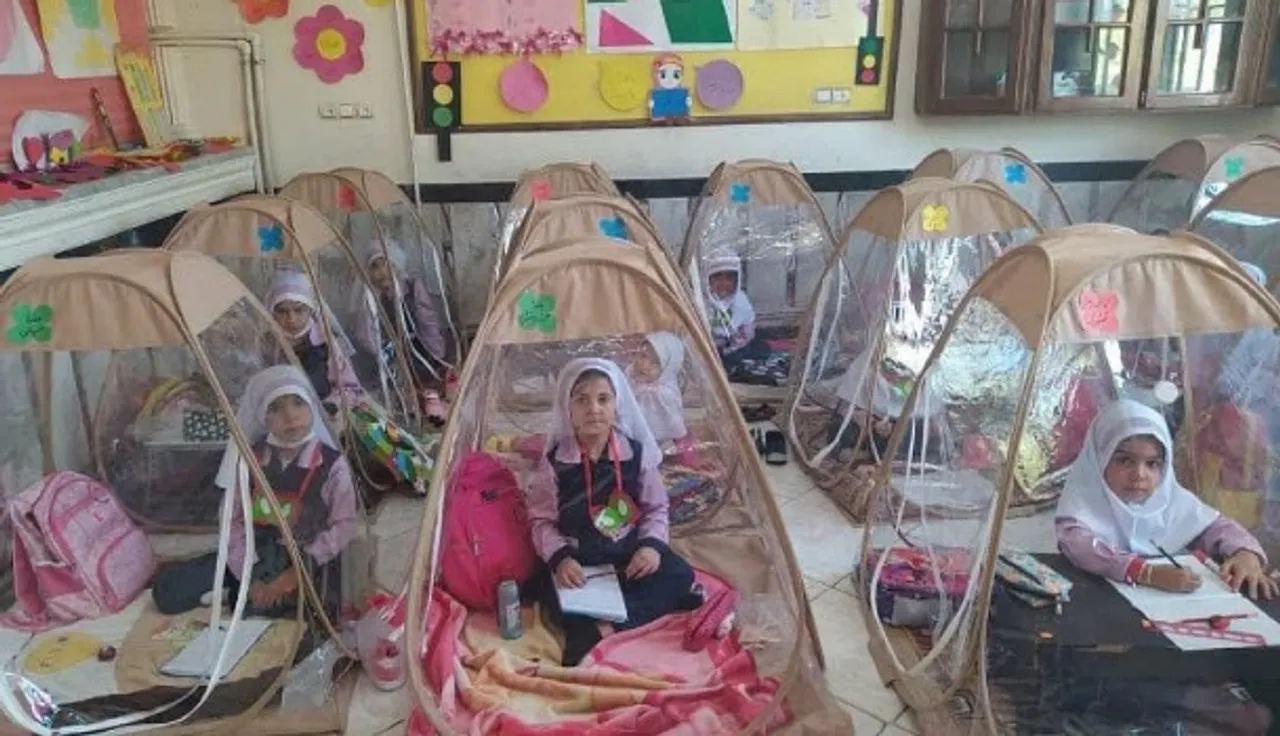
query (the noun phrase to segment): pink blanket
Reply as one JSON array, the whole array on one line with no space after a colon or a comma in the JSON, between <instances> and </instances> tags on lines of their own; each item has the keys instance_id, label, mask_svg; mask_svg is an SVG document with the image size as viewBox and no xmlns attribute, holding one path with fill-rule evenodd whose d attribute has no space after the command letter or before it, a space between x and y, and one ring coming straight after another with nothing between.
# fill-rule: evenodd
<instances>
[{"instance_id":1,"label":"pink blanket","mask_svg":"<svg viewBox=\"0 0 1280 736\"><path fill-rule=\"evenodd\" d=\"M759 676L753 656L741 646L735 634L694 654L681 646L690 614L673 614L640 629L614 634L599 644L579 668L564 668L543 662L558 661L559 652L539 651L539 642L555 642L535 614L525 613L525 636L509 648L498 646L488 623L437 589L428 619L423 664L442 713L457 733L470 735L499 734L506 736L595 736L647 734L667 736L708 736L737 732L772 705L779 687L776 680ZM422 711L414 708L407 731L412 736L435 736L436 732ZM790 717L785 704L775 709L771 725L783 725ZM723 586L719 581L699 575L710 590Z\"/></svg>"}]
</instances>

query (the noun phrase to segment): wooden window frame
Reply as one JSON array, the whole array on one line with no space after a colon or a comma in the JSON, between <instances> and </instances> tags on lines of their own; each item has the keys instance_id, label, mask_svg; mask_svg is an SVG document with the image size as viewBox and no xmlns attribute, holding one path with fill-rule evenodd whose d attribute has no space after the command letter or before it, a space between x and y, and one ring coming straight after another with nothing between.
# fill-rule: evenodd
<instances>
[{"instance_id":1,"label":"wooden window frame","mask_svg":"<svg viewBox=\"0 0 1280 736\"><path fill-rule=\"evenodd\" d=\"M1055 0L1044 0L1039 35L1040 50L1035 101L1036 112L1047 113L1086 111L1138 110L1146 87L1145 67L1147 40L1151 27L1151 0L1130 0L1130 19L1127 24L1090 22L1086 24L1059 26L1055 21ZM1059 28L1093 28L1126 25L1129 31L1123 76L1124 84L1121 96L1053 97L1053 65L1055 30Z\"/></svg>"},{"instance_id":2,"label":"wooden window frame","mask_svg":"<svg viewBox=\"0 0 1280 736\"><path fill-rule=\"evenodd\" d=\"M1273 3L1269 9L1269 15L1261 20L1261 35L1258 43L1261 51L1258 55L1259 63L1256 67L1254 81L1254 103L1259 106L1280 106L1280 83L1274 86L1269 86L1268 73L1273 55L1280 55L1280 3Z\"/></svg>"},{"instance_id":3,"label":"wooden window frame","mask_svg":"<svg viewBox=\"0 0 1280 736\"><path fill-rule=\"evenodd\" d=\"M1009 39L1009 61L1004 96L946 96L943 69L946 58L946 21L950 0L925 0L922 5L919 49L917 56L916 110L919 115L1014 114L1024 111L1028 87L1027 60L1033 27L1034 0L1010 0ZM976 33L999 29L981 27L982 0L977 0L978 24L969 28Z\"/></svg>"},{"instance_id":4,"label":"wooden window frame","mask_svg":"<svg viewBox=\"0 0 1280 736\"><path fill-rule=\"evenodd\" d=\"M1158 94L1156 90L1160 70L1158 64L1163 55L1166 32L1170 25L1191 25L1185 22L1170 22L1169 15L1171 0L1157 0L1154 19L1151 24L1152 32L1146 75L1146 93L1143 107L1152 110L1213 107L1217 108L1243 106L1253 101L1256 97L1255 84L1260 53L1251 53L1265 41L1267 13L1266 0L1246 0L1245 12L1241 23L1241 33L1234 77L1229 91L1218 93L1192 93ZM1211 19L1203 18L1197 23L1204 29L1213 24Z\"/></svg>"}]
</instances>

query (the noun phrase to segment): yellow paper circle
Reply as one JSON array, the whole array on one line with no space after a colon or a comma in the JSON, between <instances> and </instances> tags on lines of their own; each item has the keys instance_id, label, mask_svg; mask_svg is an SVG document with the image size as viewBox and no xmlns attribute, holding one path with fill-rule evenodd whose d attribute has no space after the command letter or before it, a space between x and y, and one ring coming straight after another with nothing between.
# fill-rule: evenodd
<instances>
[{"instance_id":1,"label":"yellow paper circle","mask_svg":"<svg viewBox=\"0 0 1280 736\"><path fill-rule=\"evenodd\" d=\"M90 660L96 659L103 645L101 641L84 633L72 631L64 634L49 635L39 640L26 656L23 668L28 674L43 675L55 674L72 668Z\"/></svg>"},{"instance_id":2,"label":"yellow paper circle","mask_svg":"<svg viewBox=\"0 0 1280 736\"><path fill-rule=\"evenodd\" d=\"M645 103L650 86L646 67L642 64L638 66L630 60L609 60L600 62L599 93L608 106L616 111L625 112L636 109Z\"/></svg>"},{"instance_id":3,"label":"yellow paper circle","mask_svg":"<svg viewBox=\"0 0 1280 736\"><path fill-rule=\"evenodd\" d=\"M347 42L342 33L334 29L330 28L321 31L316 38L316 47L321 57L327 61L336 61L345 55L347 48Z\"/></svg>"},{"instance_id":4,"label":"yellow paper circle","mask_svg":"<svg viewBox=\"0 0 1280 736\"><path fill-rule=\"evenodd\" d=\"M435 102L441 105L449 105L453 101L454 93L451 87L446 84L437 84L432 91L432 96Z\"/></svg>"}]
</instances>

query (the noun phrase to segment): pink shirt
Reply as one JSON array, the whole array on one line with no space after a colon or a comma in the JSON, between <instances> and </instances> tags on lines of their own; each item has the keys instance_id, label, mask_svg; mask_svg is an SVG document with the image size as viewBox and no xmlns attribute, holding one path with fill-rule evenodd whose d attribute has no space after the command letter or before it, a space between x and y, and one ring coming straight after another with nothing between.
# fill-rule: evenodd
<instances>
[{"instance_id":1,"label":"pink shirt","mask_svg":"<svg viewBox=\"0 0 1280 736\"><path fill-rule=\"evenodd\" d=\"M303 551L311 557L317 565L323 565L333 559L355 538L357 531L357 512L356 493L349 463L340 454L333 464L321 489L321 495L329 510L328 525ZM232 528L228 546L228 569L237 577L243 568L246 541L243 532L243 509L238 493L234 502ZM319 462L319 455L311 452L308 445L299 455L297 461L305 468L311 467L312 458Z\"/></svg>"},{"instance_id":2,"label":"pink shirt","mask_svg":"<svg viewBox=\"0 0 1280 736\"><path fill-rule=\"evenodd\" d=\"M1127 580L1130 567L1139 564L1143 558L1139 555L1115 549L1095 537L1090 529L1073 518L1057 518L1055 525L1059 548L1072 564L1085 571L1122 582ZM1218 560L1222 560L1242 550L1248 550L1257 554L1266 566L1266 556L1257 540L1242 525L1220 514L1193 543L1192 547L1201 551Z\"/></svg>"},{"instance_id":3,"label":"pink shirt","mask_svg":"<svg viewBox=\"0 0 1280 736\"><path fill-rule=\"evenodd\" d=\"M526 498L535 550L544 561L548 561L561 549L567 546L576 550L578 541L563 535L558 528L559 512L557 478L553 467L544 454L529 481ZM669 504L667 492L658 468L641 470L637 505L639 512L639 539L654 539L665 543L669 542ZM555 457L558 462L569 464L581 464L581 457L572 443L560 442L555 451ZM615 432L621 462L632 458L631 445L621 433ZM628 527L620 531L623 536L631 531Z\"/></svg>"}]
</instances>

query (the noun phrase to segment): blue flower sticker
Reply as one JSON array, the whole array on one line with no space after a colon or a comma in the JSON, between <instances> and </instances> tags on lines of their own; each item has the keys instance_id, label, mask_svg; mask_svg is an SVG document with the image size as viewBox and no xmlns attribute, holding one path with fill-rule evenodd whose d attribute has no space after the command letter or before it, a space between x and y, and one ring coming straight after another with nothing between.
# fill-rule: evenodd
<instances>
[{"instance_id":1,"label":"blue flower sticker","mask_svg":"<svg viewBox=\"0 0 1280 736\"><path fill-rule=\"evenodd\" d=\"M730 189L730 199L732 203L739 204L745 204L750 201L751 187L749 184L741 183L733 183Z\"/></svg>"},{"instance_id":2,"label":"blue flower sticker","mask_svg":"<svg viewBox=\"0 0 1280 736\"><path fill-rule=\"evenodd\" d=\"M282 227L278 224L273 224L259 227L257 231L261 251L265 253L283 250L283 232Z\"/></svg>"},{"instance_id":3,"label":"blue flower sticker","mask_svg":"<svg viewBox=\"0 0 1280 736\"><path fill-rule=\"evenodd\" d=\"M611 218L602 218L598 224L600 233L606 237L619 240L626 240L628 237L628 233L625 223L621 217L616 216Z\"/></svg>"},{"instance_id":4,"label":"blue flower sticker","mask_svg":"<svg viewBox=\"0 0 1280 736\"><path fill-rule=\"evenodd\" d=\"M1010 163L1005 166L1004 171L1006 183L1011 184L1027 184L1027 175L1026 166L1022 163Z\"/></svg>"}]
</instances>

